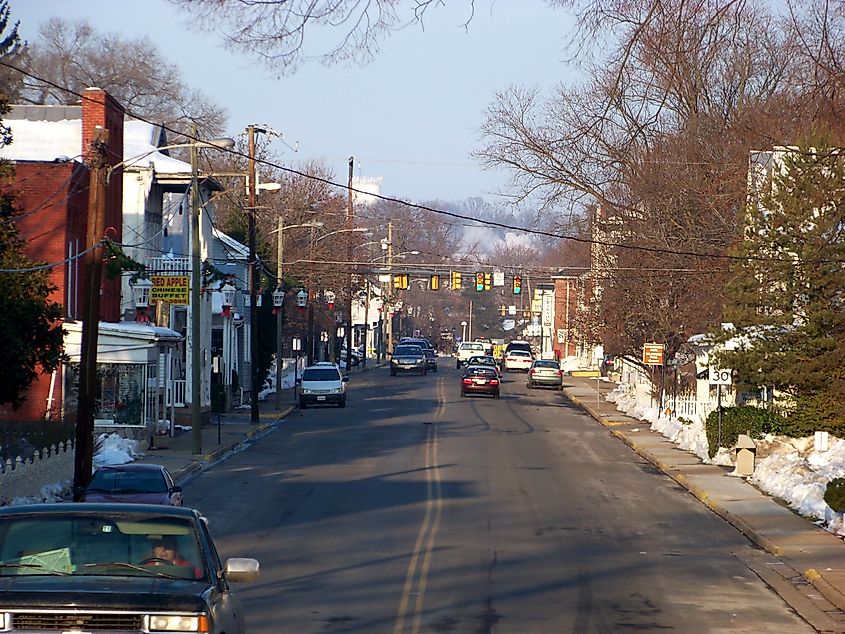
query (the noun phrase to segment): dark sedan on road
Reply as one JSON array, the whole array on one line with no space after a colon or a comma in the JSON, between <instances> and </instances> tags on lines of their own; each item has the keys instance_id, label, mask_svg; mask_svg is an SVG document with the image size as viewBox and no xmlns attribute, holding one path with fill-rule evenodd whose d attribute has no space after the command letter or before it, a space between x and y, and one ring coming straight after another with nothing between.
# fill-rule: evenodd
<instances>
[{"instance_id":1,"label":"dark sedan on road","mask_svg":"<svg viewBox=\"0 0 845 634\"><path fill-rule=\"evenodd\" d=\"M391 355L390 368L390 372L392 376L405 372L415 373L422 375L426 375L428 370L428 364L422 348L418 345L402 344L396 347Z\"/></svg>"},{"instance_id":2,"label":"dark sedan on road","mask_svg":"<svg viewBox=\"0 0 845 634\"><path fill-rule=\"evenodd\" d=\"M461 397L474 394L484 394L492 396L497 399L500 398L500 382L499 375L495 367L480 365L470 366L466 367L462 375L461 382Z\"/></svg>"},{"instance_id":3,"label":"dark sedan on road","mask_svg":"<svg viewBox=\"0 0 845 634\"><path fill-rule=\"evenodd\" d=\"M437 354L433 348L424 348L423 353L426 359L427 369L432 372L438 372L437 359Z\"/></svg>"},{"instance_id":4,"label":"dark sedan on road","mask_svg":"<svg viewBox=\"0 0 845 634\"><path fill-rule=\"evenodd\" d=\"M172 476L163 465L144 463L130 463L126 464L102 466L95 471L83 495L81 502L123 502L149 504L161 504L175 506L182 506L182 488L176 485Z\"/></svg>"},{"instance_id":5,"label":"dark sedan on road","mask_svg":"<svg viewBox=\"0 0 845 634\"><path fill-rule=\"evenodd\" d=\"M242 606L230 588L230 583L254 581L258 576L259 564L255 559L233 558L221 563L204 518L195 510L161 505L67 503L26 505L0 508L0 631L52 633L83 632L185 632L215 634L243 634L246 630ZM165 541L173 552L164 552L157 550Z\"/></svg>"}]
</instances>

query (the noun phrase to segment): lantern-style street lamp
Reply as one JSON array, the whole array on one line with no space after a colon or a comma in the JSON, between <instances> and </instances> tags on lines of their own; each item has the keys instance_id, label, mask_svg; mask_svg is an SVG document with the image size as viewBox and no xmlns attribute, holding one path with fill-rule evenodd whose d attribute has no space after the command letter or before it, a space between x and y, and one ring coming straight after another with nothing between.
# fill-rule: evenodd
<instances>
[{"instance_id":1,"label":"lantern-style street lamp","mask_svg":"<svg viewBox=\"0 0 845 634\"><path fill-rule=\"evenodd\" d=\"M140 278L131 283L131 288L135 305L136 315L136 322L141 323L149 323L150 319L148 313L151 292L153 284L148 278Z\"/></svg>"},{"instance_id":2,"label":"lantern-style street lamp","mask_svg":"<svg viewBox=\"0 0 845 634\"><path fill-rule=\"evenodd\" d=\"M296 295L297 305L300 308L306 308L308 301L308 294L305 289L301 289Z\"/></svg>"},{"instance_id":3,"label":"lantern-style street lamp","mask_svg":"<svg viewBox=\"0 0 845 634\"><path fill-rule=\"evenodd\" d=\"M221 301L222 307L221 315L225 318L231 317L231 311L235 296L236 289L230 282L226 282L220 289L222 299Z\"/></svg>"}]
</instances>

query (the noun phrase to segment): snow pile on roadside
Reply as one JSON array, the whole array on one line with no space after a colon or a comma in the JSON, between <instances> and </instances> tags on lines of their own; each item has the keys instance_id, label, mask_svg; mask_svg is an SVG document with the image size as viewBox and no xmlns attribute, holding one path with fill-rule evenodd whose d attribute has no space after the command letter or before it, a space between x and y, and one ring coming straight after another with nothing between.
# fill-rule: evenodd
<instances>
[{"instance_id":1,"label":"snow pile on roadside","mask_svg":"<svg viewBox=\"0 0 845 634\"><path fill-rule=\"evenodd\" d=\"M103 465L118 464L123 464L134 461L138 456L137 441L124 438L116 434L101 434L97 442L100 443L99 451L93 456L93 465L95 469ZM43 486L37 496L18 497L11 499L9 506L43 503L54 503L72 500L72 480L65 480Z\"/></svg>"}]
</instances>

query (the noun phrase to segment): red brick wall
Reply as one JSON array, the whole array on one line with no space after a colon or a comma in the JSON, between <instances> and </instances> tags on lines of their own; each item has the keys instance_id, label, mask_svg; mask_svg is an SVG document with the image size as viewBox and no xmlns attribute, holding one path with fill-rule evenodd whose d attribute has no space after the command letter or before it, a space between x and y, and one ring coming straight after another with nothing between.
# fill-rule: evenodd
<instances>
[{"instance_id":1,"label":"red brick wall","mask_svg":"<svg viewBox=\"0 0 845 634\"><path fill-rule=\"evenodd\" d=\"M82 154L89 158L91 141L95 138L97 126L108 130L107 164L114 166L123 161L123 126L125 113L123 107L109 94L98 88L85 89L82 102ZM109 183L106 193L106 208L105 215L106 237L118 243L122 242L122 178L112 178ZM103 275L101 287L101 320L115 322L120 319L120 277L110 280Z\"/></svg>"},{"instance_id":2,"label":"red brick wall","mask_svg":"<svg viewBox=\"0 0 845 634\"><path fill-rule=\"evenodd\" d=\"M76 245L75 253L86 248L90 171L78 162L59 163L47 162L20 162L15 165L16 171L14 188L19 194L19 203L24 212L18 223L19 235L28 242L25 252L32 260L58 264L68 259L71 245ZM97 126L109 130L107 164L114 165L123 160L123 130L124 110L112 97L100 89L93 88L85 91L82 110L82 154L87 157ZM84 280L78 279L79 273L73 274L74 263L53 267L50 280L57 289L51 294L50 299L65 306L65 316L79 318L80 298L84 296ZM7 405L0 405L0 419L29 420L43 419L47 411L51 385L51 375L40 375L28 391L23 406L15 412ZM122 178L113 178L106 190L106 236L118 243L122 241ZM101 287L101 321L117 322L120 315L120 278L110 280L103 275ZM61 413L62 393L62 379L59 371L53 384L51 413L57 417ZM70 281L75 299L68 302L67 291ZM67 309L76 305L76 314L69 314Z\"/></svg>"}]
</instances>

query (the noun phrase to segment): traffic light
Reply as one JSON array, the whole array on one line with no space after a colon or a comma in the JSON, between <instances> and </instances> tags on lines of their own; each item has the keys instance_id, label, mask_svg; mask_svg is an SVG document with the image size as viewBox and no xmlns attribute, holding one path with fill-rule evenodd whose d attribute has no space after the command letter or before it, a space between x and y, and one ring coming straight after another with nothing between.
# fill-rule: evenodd
<instances>
[{"instance_id":1,"label":"traffic light","mask_svg":"<svg viewBox=\"0 0 845 634\"><path fill-rule=\"evenodd\" d=\"M521 276L515 275L513 278L513 283L512 287L513 291L513 294L517 295L521 294Z\"/></svg>"},{"instance_id":2,"label":"traffic light","mask_svg":"<svg viewBox=\"0 0 845 634\"><path fill-rule=\"evenodd\" d=\"M439 275L431 275L430 279L430 283L429 286L430 290L439 290L440 279Z\"/></svg>"},{"instance_id":3,"label":"traffic light","mask_svg":"<svg viewBox=\"0 0 845 634\"><path fill-rule=\"evenodd\" d=\"M451 285L453 290L462 290L462 274L459 272L451 272Z\"/></svg>"},{"instance_id":4,"label":"traffic light","mask_svg":"<svg viewBox=\"0 0 845 634\"><path fill-rule=\"evenodd\" d=\"M485 277L483 272L477 272L476 275L476 292L483 292L485 287Z\"/></svg>"},{"instance_id":5,"label":"traffic light","mask_svg":"<svg viewBox=\"0 0 845 634\"><path fill-rule=\"evenodd\" d=\"M490 273L485 273L484 276L484 291L488 291L492 290L492 274Z\"/></svg>"},{"instance_id":6,"label":"traffic light","mask_svg":"<svg viewBox=\"0 0 845 634\"><path fill-rule=\"evenodd\" d=\"M404 290L409 288L409 274L398 274L393 276L393 284L394 288L400 290Z\"/></svg>"}]
</instances>

